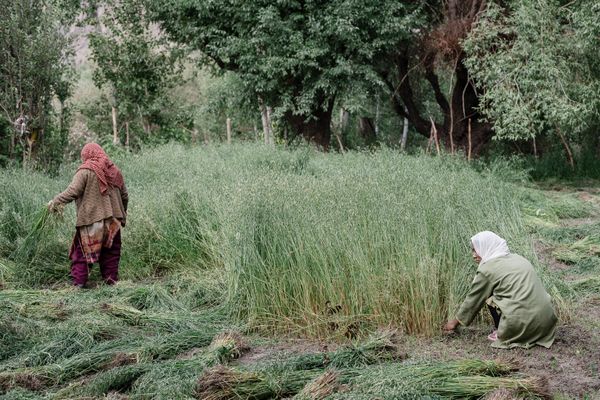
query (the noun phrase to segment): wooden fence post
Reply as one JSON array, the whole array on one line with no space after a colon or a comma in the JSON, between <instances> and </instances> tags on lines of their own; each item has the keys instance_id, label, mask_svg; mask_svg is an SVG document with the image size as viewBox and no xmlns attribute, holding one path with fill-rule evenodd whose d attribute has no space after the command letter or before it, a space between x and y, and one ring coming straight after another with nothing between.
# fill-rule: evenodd
<instances>
[{"instance_id":1,"label":"wooden fence post","mask_svg":"<svg viewBox=\"0 0 600 400\"><path fill-rule=\"evenodd\" d=\"M226 119L227 137L227 143L230 144L231 144L232 140L232 126L231 119L229 118Z\"/></svg>"}]
</instances>

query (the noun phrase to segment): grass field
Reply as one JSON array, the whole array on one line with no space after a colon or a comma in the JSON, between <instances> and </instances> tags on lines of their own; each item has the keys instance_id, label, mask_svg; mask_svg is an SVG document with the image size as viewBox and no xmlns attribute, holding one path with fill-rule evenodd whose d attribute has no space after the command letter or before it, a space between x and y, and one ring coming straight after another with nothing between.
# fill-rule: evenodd
<instances>
[{"instance_id":1,"label":"grass field","mask_svg":"<svg viewBox=\"0 0 600 400\"><path fill-rule=\"evenodd\" d=\"M470 259L469 237L480 230L493 230L507 239L512 250L533 259L565 321L577 321L577 302L596 296L597 225L564 227L561 221L594 218L596 205L570 193L553 194L504 182L492 171L477 172L466 163L449 157L407 156L383 149L374 153L322 154L307 148L291 151L251 145L186 149L172 145L116 158L130 190L130 210L123 236L122 281L113 288L99 284L97 266L92 272L92 289L80 292L69 287L67 252L74 232L74 206L67 206L63 216L39 220L45 203L67 186L76 166L67 166L57 179L23 170L0 171L0 286L0 394L8 398L245 398L283 398L370 398L378 392L382 398L444 398L479 397L502 388L517 397L544 397L547 386L532 376L515 373L513 364L476 364L491 355L478 353L466 360L428 355L422 359L405 348L439 339L441 323L454 313L468 289L475 267ZM277 344L300 336L310 343L330 343L331 349L286 347L284 352L271 351ZM545 257L569 263L578 275L568 280ZM545 247L541 263L535 257L541 243ZM382 326L396 331L376 334Z\"/></svg>"}]
</instances>

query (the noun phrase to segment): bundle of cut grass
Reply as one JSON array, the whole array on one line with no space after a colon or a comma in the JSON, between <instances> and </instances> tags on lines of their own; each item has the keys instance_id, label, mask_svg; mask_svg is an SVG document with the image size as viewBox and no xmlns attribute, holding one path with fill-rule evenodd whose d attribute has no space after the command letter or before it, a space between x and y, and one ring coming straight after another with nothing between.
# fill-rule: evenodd
<instances>
[{"instance_id":1,"label":"bundle of cut grass","mask_svg":"<svg viewBox=\"0 0 600 400\"><path fill-rule=\"evenodd\" d=\"M297 400L322 400L338 391L340 387L339 377L339 373L333 370L328 370L306 385L294 398Z\"/></svg>"},{"instance_id":2,"label":"bundle of cut grass","mask_svg":"<svg viewBox=\"0 0 600 400\"><path fill-rule=\"evenodd\" d=\"M130 399L192 399L197 378L205 368L204 360L198 359L175 359L151 364L152 368L136 380L131 387L128 394Z\"/></svg>"},{"instance_id":3,"label":"bundle of cut grass","mask_svg":"<svg viewBox=\"0 0 600 400\"><path fill-rule=\"evenodd\" d=\"M23 240L10 257L21 262L32 259L31 258L35 255L38 245L43 238L49 222L49 218L51 213L48 207L44 206L35 213L33 217L34 222L28 235Z\"/></svg>"},{"instance_id":4,"label":"bundle of cut grass","mask_svg":"<svg viewBox=\"0 0 600 400\"><path fill-rule=\"evenodd\" d=\"M165 288L157 284L156 284L134 288L125 298L126 301L138 310L145 310L178 311L186 310L186 307L166 291Z\"/></svg>"},{"instance_id":5,"label":"bundle of cut grass","mask_svg":"<svg viewBox=\"0 0 600 400\"><path fill-rule=\"evenodd\" d=\"M85 398L93 396L101 397L112 391L124 391L131 387L137 379L151 369L151 364L134 364L114 368L98 374L91 379L85 379L70 385L56 392L52 397L54 399L64 399Z\"/></svg>"},{"instance_id":6,"label":"bundle of cut grass","mask_svg":"<svg viewBox=\"0 0 600 400\"><path fill-rule=\"evenodd\" d=\"M101 310L124 321L128 324L134 326L150 326L171 332L175 332L183 328L190 328L196 326L195 321L188 316L186 319L183 315L178 315L170 313L156 313L144 312L130 306L105 303L101 305Z\"/></svg>"},{"instance_id":7,"label":"bundle of cut grass","mask_svg":"<svg viewBox=\"0 0 600 400\"><path fill-rule=\"evenodd\" d=\"M267 368L277 370L306 370L323 368L327 367L340 368L354 367L371 365L387 361L395 361L406 358L406 354L400 351L398 344L399 337L397 331L388 329L377 331L364 340L331 352L327 352L311 354L305 354L286 360L274 363Z\"/></svg>"},{"instance_id":8,"label":"bundle of cut grass","mask_svg":"<svg viewBox=\"0 0 600 400\"><path fill-rule=\"evenodd\" d=\"M281 398L287 396L292 396L299 392L307 383L319 375L320 371L290 371L284 375L277 376L261 373L244 371L219 365L205 371L198 380L195 394L197 399L210 400L251 399L262 399Z\"/></svg>"},{"instance_id":9,"label":"bundle of cut grass","mask_svg":"<svg viewBox=\"0 0 600 400\"><path fill-rule=\"evenodd\" d=\"M513 393L521 398L525 396L532 398L550 399L551 397L547 389L547 383L543 378L537 377L522 377L524 376L508 377L472 376L462 376L450 378L430 387L428 392L448 398L476 398L501 390L505 390Z\"/></svg>"},{"instance_id":10,"label":"bundle of cut grass","mask_svg":"<svg viewBox=\"0 0 600 400\"><path fill-rule=\"evenodd\" d=\"M590 256L595 255L600 255L600 235L596 234L594 235L590 235L583 238L574 243L569 247L573 250L579 251Z\"/></svg>"},{"instance_id":11,"label":"bundle of cut grass","mask_svg":"<svg viewBox=\"0 0 600 400\"><path fill-rule=\"evenodd\" d=\"M515 400L519 399L518 394L514 391L505 388L501 388L493 391L487 394L483 399L484 400Z\"/></svg>"},{"instance_id":12,"label":"bundle of cut grass","mask_svg":"<svg viewBox=\"0 0 600 400\"><path fill-rule=\"evenodd\" d=\"M216 336L213 340L208 350L209 353L216 363L225 363L238 358L249 349L249 347L240 333L233 331L226 331Z\"/></svg>"},{"instance_id":13,"label":"bundle of cut grass","mask_svg":"<svg viewBox=\"0 0 600 400\"><path fill-rule=\"evenodd\" d=\"M558 260L570 265L576 265L583 271L592 270L597 269L600 264L600 238L597 234L587 236L568 245L562 245L557 247L553 252L553 254Z\"/></svg>"},{"instance_id":14,"label":"bundle of cut grass","mask_svg":"<svg viewBox=\"0 0 600 400\"><path fill-rule=\"evenodd\" d=\"M580 293L587 294L600 294L600 277L592 277L588 278L584 278L570 282L572 288L576 291Z\"/></svg>"},{"instance_id":15,"label":"bundle of cut grass","mask_svg":"<svg viewBox=\"0 0 600 400\"><path fill-rule=\"evenodd\" d=\"M206 325L183 329L168 335L161 335L142 346L141 353L142 359L153 360L168 359L195 348L202 348L208 346L213 339L214 335L222 329L218 324L206 324ZM238 348L234 345L229 347L230 350L226 351L216 347L214 351L222 351L225 355L228 351L235 352Z\"/></svg>"},{"instance_id":16,"label":"bundle of cut grass","mask_svg":"<svg viewBox=\"0 0 600 400\"><path fill-rule=\"evenodd\" d=\"M30 390L19 388L11 390L6 393L2 396L2 400L46 400L47 397Z\"/></svg>"},{"instance_id":17,"label":"bundle of cut grass","mask_svg":"<svg viewBox=\"0 0 600 400\"><path fill-rule=\"evenodd\" d=\"M0 394L3 394L13 389L20 388L36 391L41 389L47 386L48 380L41 372L23 370L23 371L0 372Z\"/></svg>"},{"instance_id":18,"label":"bundle of cut grass","mask_svg":"<svg viewBox=\"0 0 600 400\"><path fill-rule=\"evenodd\" d=\"M500 389L510 390L520 397L537 398L547 398L548 394L545 380L535 377L530 377L515 373L517 368L513 364L505 362L474 360L460 360L451 362L404 365L384 365L363 369L361 373L349 379L349 383L351 395L357 398L369 398L376 395L385 398L419 398L425 396L440 396L444 398L460 399L465 398L479 398ZM332 398L346 398L334 396Z\"/></svg>"},{"instance_id":19,"label":"bundle of cut grass","mask_svg":"<svg viewBox=\"0 0 600 400\"><path fill-rule=\"evenodd\" d=\"M218 307L202 313L180 311L174 312L160 312L142 311L136 308L122 304L108 303L103 303L100 307L101 311L110 315L118 318L129 325L136 326L149 327L171 333L175 333L185 330L202 328L209 330L211 339L216 332L214 329L221 324L224 314L223 309Z\"/></svg>"},{"instance_id":20,"label":"bundle of cut grass","mask_svg":"<svg viewBox=\"0 0 600 400\"><path fill-rule=\"evenodd\" d=\"M445 398L478 398L502 388L514 391L520 395L525 395L535 398L548 398L545 383L542 379L510 374L516 368L509 364L490 361L464 360L446 363L406 365L390 364L380 367L373 367L339 370L338 375L328 374L313 382L315 395L326 393L332 395L340 383L349 383L349 393L345 393L343 398L356 394L360 399L360 395L396 398L413 398L421 396L441 396ZM278 398L298 394L307 384L321 375L322 371L317 370L268 372L258 373L219 366L208 370L199 378L196 391L197 398L210 400ZM304 394L311 393L311 387L307 387Z\"/></svg>"}]
</instances>

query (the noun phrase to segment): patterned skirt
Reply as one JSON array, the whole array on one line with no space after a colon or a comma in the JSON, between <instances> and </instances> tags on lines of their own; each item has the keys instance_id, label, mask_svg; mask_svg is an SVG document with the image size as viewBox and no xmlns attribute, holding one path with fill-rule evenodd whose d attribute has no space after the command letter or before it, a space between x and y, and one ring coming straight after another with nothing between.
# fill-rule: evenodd
<instances>
[{"instance_id":1,"label":"patterned skirt","mask_svg":"<svg viewBox=\"0 0 600 400\"><path fill-rule=\"evenodd\" d=\"M121 222L117 219L115 217L96 222L90 225L82 226L77 229L78 233L74 240L80 239L81 248L88 264L92 264L98 262L102 248L112 248L114 238L121 228ZM73 243L69 257L73 251L75 243Z\"/></svg>"}]
</instances>

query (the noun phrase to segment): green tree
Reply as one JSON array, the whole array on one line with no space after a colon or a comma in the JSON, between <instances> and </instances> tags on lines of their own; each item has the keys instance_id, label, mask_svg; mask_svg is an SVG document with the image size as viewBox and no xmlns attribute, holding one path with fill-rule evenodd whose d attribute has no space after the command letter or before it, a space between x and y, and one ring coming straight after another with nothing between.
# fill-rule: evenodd
<instances>
[{"instance_id":1,"label":"green tree","mask_svg":"<svg viewBox=\"0 0 600 400\"><path fill-rule=\"evenodd\" d=\"M525 140L547 136L562 144L573 168L574 159L569 142L580 141L598 115L600 103L600 79L598 55L598 46L600 35L600 5L595 1L570 2L565 4L554 0L517 2L513 8L504 8L494 5L488 8L483 19L478 22L465 44L469 57L466 64L482 92L481 110L493 124L498 139Z\"/></svg>"},{"instance_id":2,"label":"green tree","mask_svg":"<svg viewBox=\"0 0 600 400\"><path fill-rule=\"evenodd\" d=\"M0 107L1 117L12 127L2 129L8 158L15 159L20 152L24 165L35 161L44 146L53 143L60 147L64 140L50 137L49 133L60 136L66 136L67 126L63 124L66 107L65 103L71 92L70 76L71 68L69 63L70 45L65 29L62 9L50 0L0 0L0 70ZM56 98L60 103L58 122L54 120L52 102ZM56 153L56 148L48 153Z\"/></svg>"},{"instance_id":3,"label":"green tree","mask_svg":"<svg viewBox=\"0 0 600 400\"><path fill-rule=\"evenodd\" d=\"M284 0L275 2L263 0L152 0L151 4L152 18L159 22L170 38L202 53L204 62L238 74L246 89L240 96L250 96L274 107L274 114L293 135L299 135L327 149L330 143L332 112L336 98L345 90L365 80L375 85L381 82L371 67L376 58L393 48L401 41L410 39L410 30L419 25L421 9L417 2L341 0Z\"/></svg>"},{"instance_id":4,"label":"green tree","mask_svg":"<svg viewBox=\"0 0 600 400\"><path fill-rule=\"evenodd\" d=\"M389 50L374 66L381 79L385 84L395 112L402 118L406 118L418 133L427 138L435 138L453 152L458 149L463 149L468 152L479 153L490 141L494 134L492 124L484 120L479 110L479 94L474 81L466 64L466 54L462 44L488 3L484 0L449 0L445 1L428 1L423 8L422 22L418 28L412 29L410 37Z\"/></svg>"},{"instance_id":5,"label":"green tree","mask_svg":"<svg viewBox=\"0 0 600 400\"><path fill-rule=\"evenodd\" d=\"M168 91L178 79L178 52L172 49L170 45L145 16L145 8L143 2L138 0L110 0L102 3L104 12L101 17L90 20L98 24L96 31L90 34L90 43L93 59L97 66L94 72L93 79L97 86L108 88L113 109L113 142L119 143L117 120L117 109L125 129L126 134L125 143L129 144L133 122L142 127L144 135L141 139L148 139L152 134L154 124L159 125L163 119L162 110L169 108Z\"/></svg>"}]
</instances>

